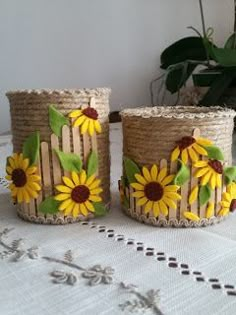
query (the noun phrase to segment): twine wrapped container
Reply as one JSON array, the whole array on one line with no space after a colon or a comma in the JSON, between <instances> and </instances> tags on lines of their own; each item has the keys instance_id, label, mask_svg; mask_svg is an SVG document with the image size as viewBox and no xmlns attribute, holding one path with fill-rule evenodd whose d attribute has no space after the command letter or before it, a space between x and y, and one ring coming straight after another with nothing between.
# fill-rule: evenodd
<instances>
[{"instance_id":1,"label":"twine wrapped container","mask_svg":"<svg viewBox=\"0 0 236 315\"><path fill-rule=\"evenodd\" d=\"M70 177L72 173L63 168L57 155L55 149L65 153L74 153L80 156L83 170L87 168L88 160L89 156L92 151L96 153L98 158L98 167L95 175L101 180L100 187L104 190L100 195L106 208L109 208L110 198L110 167L109 144L109 101L110 89L104 88L98 88L96 89L62 90L29 90L11 91L6 94L9 100L10 104L12 131L13 150L16 154L22 152L22 148L25 140L34 132L38 130L40 136L39 155L37 162L37 173L41 178L40 182L41 188L38 197L27 202L22 202L17 204L17 209L19 216L28 221L47 224L62 224L74 222L83 219L88 219L94 216L93 212L87 211L83 214L77 209L78 215L72 215L73 211L67 213L63 211L43 213L39 212L39 206L47 197L54 196L59 193L54 187L64 184L62 177L65 176ZM82 110L88 107L92 107L98 117L97 118L101 128L100 133L95 133L91 136L88 131L83 134L81 132L81 125L73 128L73 123L77 118L69 118L68 114L74 111ZM60 136L55 134L50 126L49 108L52 103L58 114L62 114L68 121L67 125L62 126ZM57 128L57 118L54 123Z\"/></svg>"},{"instance_id":2,"label":"twine wrapped container","mask_svg":"<svg viewBox=\"0 0 236 315\"><path fill-rule=\"evenodd\" d=\"M122 112L124 169L120 184L121 201L125 212L135 219L145 223L157 226L193 227L198 226L205 226L222 220L231 210L235 197L231 191L231 184L226 187L225 182L232 183L232 177L225 181L224 170L232 164L232 136L235 112L232 110L219 107L178 107L154 107L127 109ZM226 171L232 175L232 169ZM226 197L228 203L223 203Z\"/></svg>"}]
</instances>

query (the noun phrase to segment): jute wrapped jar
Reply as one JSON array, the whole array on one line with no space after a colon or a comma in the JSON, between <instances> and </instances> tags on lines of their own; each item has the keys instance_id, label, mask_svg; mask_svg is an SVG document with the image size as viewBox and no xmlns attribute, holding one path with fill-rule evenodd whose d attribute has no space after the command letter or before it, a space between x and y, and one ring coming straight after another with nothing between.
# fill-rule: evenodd
<instances>
[{"instance_id":1,"label":"jute wrapped jar","mask_svg":"<svg viewBox=\"0 0 236 315\"><path fill-rule=\"evenodd\" d=\"M29 90L11 91L6 94L9 100L10 104L13 150L16 154L21 152L25 139L37 130L40 136L40 152L37 166L39 175L41 176L41 184L42 188L37 199L33 200L28 203L23 202L17 205L17 209L19 216L26 220L39 223L63 224L93 217L94 213L89 211L87 215L83 215L79 210L78 216L67 215L62 211L55 213L40 213L39 208L40 204L49 196L54 196L57 192L55 186L63 183L62 175L70 177L69 171L63 168L57 155L55 149L65 153L74 153L80 156L82 163L82 168L86 169L90 152L95 152L98 158L98 168L95 175L102 181L100 185L103 190L101 194L102 200L106 208L109 208L110 198L110 167L109 144L109 101L110 89L104 88L99 88L95 89L61 90ZM71 115L75 118L68 118L68 114L74 111L81 111L89 107L93 107L92 112L86 118L96 119L100 124L100 133L96 133L94 126L91 130L95 132L91 136L88 131L81 135L81 125L73 128L73 123L76 119L76 115ZM62 126L62 136L55 136L50 125L49 109L52 103L57 115L63 115L69 122L67 126ZM54 123L56 129L59 121L56 116ZM91 118L95 112L95 117ZM88 122L87 127L89 126L90 122Z\"/></svg>"},{"instance_id":2,"label":"jute wrapped jar","mask_svg":"<svg viewBox=\"0 0 236 315\"><path fill-rule=\"evenodd\" d=\"M158 226L202 226L211 224L222 220L229 212L221 209L222 194L226 189L223 172L226 167L231 165L232 159L232 135L234 124L233 119L236 113L232 110L218 107L151 107L122 110L124 171L120 184L121 198L124 210L129 215L139 221ZM206 178L200 173L207 173ZM160 176L161 169L165 169ZM200 171L201 167L206 169Z\"/></svg>"}]
</instances>

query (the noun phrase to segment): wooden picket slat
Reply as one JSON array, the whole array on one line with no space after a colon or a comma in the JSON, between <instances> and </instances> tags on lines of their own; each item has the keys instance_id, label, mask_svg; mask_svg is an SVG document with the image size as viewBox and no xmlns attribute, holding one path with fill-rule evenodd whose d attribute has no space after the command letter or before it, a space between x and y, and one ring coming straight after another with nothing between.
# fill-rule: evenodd
<instances>
[{"instance_id":1,"label":"wooden picket slat","mask_svg":"<svg viewBox=\"0 0 236 315\"><path fill-rule=\"evenodd\" d=\"M178 202L177 204L177 209L169 208L169 216L168 214L169 219L176 219L179 211L178 210ZM177 170L177 161L173 161L175 162L171 162L170 165L170 174L176 174Z\"/></svg>"},{"instance_id":2,"label":"wooden picket slat","mask_svg":"<svg viewBox=\"0 0 236 315\"><path fill-rule=\"evenodd\" d=\"M65 153L69 153L71 152L70 143L70 130L68 126L64 125L62 128L62 151ZM64 171L64 175L69 177L70 176L70 172L66 171Z\"/></svg>"},{"instance_id":3,"label":"wooden picket slat","mask_svg":"<svg viewBox=\"0 0 236 315\"><path fill-rule=\"evenodd\" d=\"M89 106L94 108L96 103L96 101L94 97L91 97L89 102Z\"/></svg>"},{"instance_id":4,"label":"wooden picket slat","mask_svg":"<svg viewBox=\"0 0 236 315\"><path fill-rule=\"evenodd\" d=\"M199 179L194 177L194 173L196 172L196 167L195 169L192 162L191 173L191 184L190 186L191 188L189 192L188 199L189 197L191 192L194 187L199 185ZM198 216L199 215L198 210L198 197L197 199L190 207L190 211ZM200 129L196 128L193 132L193 137L197 138L200 137Z\"/></svg>"},{"instance_id":5,"label":"wooden picket slat","mask_svg":"<svg viewBox=\"0 0 236 315\"><path fill-rule=\"evenodd\" d=\"M33 199L31 199L29 204L28 205L29 215L31 216L35 216L36 212L35 214L35 200Z\"/></svg>"},{"instance_id":6,"label":"wooden picket slat","mask_svg":"<svg viewBox=\"0 0 236 315\"><path fill-rule=\"evenodd\" d=\"M73 127L72 130L72 135L73 145L73 149L74 153L79 155L80 157L81 155L81 150L80 129L79 127Z\"/></svg>"}]
</instances>

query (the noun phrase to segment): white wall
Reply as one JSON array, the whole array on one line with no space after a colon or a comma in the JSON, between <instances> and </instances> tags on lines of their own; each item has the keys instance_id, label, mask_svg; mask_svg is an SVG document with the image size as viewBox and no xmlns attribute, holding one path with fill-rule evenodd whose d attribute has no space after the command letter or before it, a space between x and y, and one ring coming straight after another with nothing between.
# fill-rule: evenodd
<instances>
[{"instance_id":1,"label":"white wall","mask_svg":"<svg viewBox=\"0 0 236 315\"><path fill-rule=\"evenodd\" d=\"M200 19L197 0L0 0L0 102L1 106L0 117L0 132L8 130L10 126L8 101L4 95L8 89L31 88L63 88L109 86L113 89L111 100L111 110L150 103L149 88L149 82L158 74L159 56L162 49L175 40L183 36L193 34L185 27L192 25L200 29ZM215 30L215 39L222 44L231 31L233 26L233 0L204 0L205 13L208 26L213 26Z\"/></svg>"}]
</instances>

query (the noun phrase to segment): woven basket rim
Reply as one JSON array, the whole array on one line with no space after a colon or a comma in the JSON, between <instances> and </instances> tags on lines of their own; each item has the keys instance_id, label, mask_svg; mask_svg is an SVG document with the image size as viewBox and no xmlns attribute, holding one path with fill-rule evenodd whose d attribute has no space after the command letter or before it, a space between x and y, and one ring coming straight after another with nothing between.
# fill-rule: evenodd
<instances>
[{"instance_id":1,"label":"woven basket rim","mask_svg":"<svg viewBox=\"0 0 236 315\"><path fill-rule=\"evenodd\" d=\"M11 90L6 92L6 96L13 96L26 94L29 95L50 95L57 94L62 96L66 96L71 95L71 96L76 95L87 95L91 93L91 94L104 95L110 95L111 93L111 88L103 87L99 88L85 88L65 89L27 89Z\"/></svg>"},{"instance_id":2,"label":"woven basket rim","mask_svg":"<svg viewBox=\"0 0 236 315\"><path fill-rule=\"evenodd\" d=\"M217 106L206 107L186 106L157 106L155 107L148 107L128 108L121 111L121 116L124 117L128 116L130 117L153 118L158 118L162 117L165 118L188 119L218 118L229 117L234 118L236 115L236 111L232 110L233 109Z\"/></svg>"}]
</instances>

